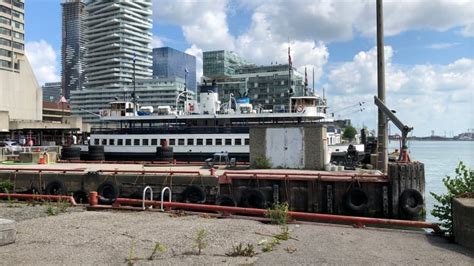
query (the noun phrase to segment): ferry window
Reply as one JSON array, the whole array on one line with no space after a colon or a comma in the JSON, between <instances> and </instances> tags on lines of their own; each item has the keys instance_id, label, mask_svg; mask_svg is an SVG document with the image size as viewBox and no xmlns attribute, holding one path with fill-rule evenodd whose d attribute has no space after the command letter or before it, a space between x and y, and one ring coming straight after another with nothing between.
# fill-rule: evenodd
<instances>
[{"instance_id":1,"label":"ferry window","mask_svg":"<svg viewBox=\"0 0 474 266\"><path fill-rule=\"evenodd\" d=\"M246 138L244 143L245 145L249 145L249 140L250 139Z\"/></svg>"},{"instance_id":2,"label":"ferry window","mask_svg":"<svg viewBox=\"0 0 474 266\"><path fill-rule=\"evenodd\" d=\"M169 139L169 145L172 146L177 145L175 143L175 139Z\"/></svg>"},{"instance_id":3,"label":"ferry window","mask_svg":"<svg viewBox=\"0 0 474 266\"><path fill-rule=\"evenodd\" d=\"M184 142L185 144L185 140L183 139L178 139L178 145L185 145Z\"/></svg>"},{"instance_id":4,"label":"ferry window","mask_svg":"<svg viewBox=\"0 0 474 266\"><path fill-rule=\"evenodd\" d=\"M215 144L216 145L222 145L222 139L216 139Z\"/></svg>"},{"instance_id":5,"label":"ferry window","mask_svg":"<svg viewBox=\"0 0 474 266\"><path fill-rule=\"evenodd\" d=\"M169 143L169 141L165 139L160 139L160 144L161 146L163 142L167 142L168 145Z\"/></svg>"},{"instance_id":6,"label":"ferry window","mask_svg":"<svg viewBox=\"0 0 474 266\"><path fill-rule=\"evenodd\" d=\"M123 144L123 139L118 139L117 141L117 145L122 146Z\"/></svg>"},{"instance_id":7,"label":"ferry window","mask_svg":"<svg viewBox=\"0 0 474 266\"><path fill-rule=\"evenodd\" d=\"M140 139L134 139L134 146L139 146L140 144Z\"/></svg>"},{"instance_id":8,"label":"ferry window","mask_svg":"<svg viewBox=\"0 0 474 266\"><path fill-rule=\"evenodd\" d=\"M142 142L143 147L144 146L148 146L149 144L149 140L147 139L143 139Z\"/></svg>"},{"instance_id":9,"label":"ferry window","mask_svg":"<svg viewBox=\"0 0 474 266\"><path fill-rule=\"evenodd\" d=\"M113 139L109 139L109 145L115 145L115 140Z\"/></svg>"},{"instance_id":10,"label":"ferry window","mask_svg":"<svg viewBox=\"0 0 474 266\"><path fill-rule=\"evenodd\" d=\"M187 145L194 145L194 139L187 139Z\"/></svg>"},{"instance_id":11,"label":"ferry window","mask_svg":"<svg viewBox=\"0 0 474 266\"><path fill-rule=\"evenodd\" d=\"M94 139L94 145L99 145L100 144L100 140L98 139Z\"/></svg>"},{"instance_id":12,"label":"ferry window","mask_svg":"<svg viewBox=\"0 0 474 266\"><path fill-rule=\"evenodd\" d=\"M197 139L197 144L195 145L203 145L203 139Z\"/></svg>"},{"instance_id":13,"label":"ferry window","mask_svg":"<svg viewBox=\"0 0 474 266\"><path fill-rule=\"evenodd\" d=\"M241 139L235 139L235 145L242 145L242 143Z\"/></svg>"},{"instance_id":14,"label":"ferry window","mask_svg":"<svg viewBox=\"0 0 474 266\"><path fill-rule=\"evenodd\" d=\"M152 139L151 141L151 145L154 146L156 146L158 142L157 141L159 140L155 139Z\"/></svg>"},{"instance_id":15,"label":"ferry window","mask_svg":"<svg viewBox=\"0 0 474 266\"><path fill-rule=\"evenodd\" d=\"M232 145L232 139L225 139L225 145Z\"/></svg>"},{"instance_id":16,"label":"ferry window","mask_svg":"<svg viewBox=\"0 0 474 266\"><path fill-rule=\"evenodd\" d=\"M206 139L206 145L212 145L213 140L211 139Z\"/></svg>"},{"instance_id":17,"label":"ferry window","mask_svg":"<svg viewBox=\"0 0 474 266\"><path fill-rule=\"evenodd\" d=\"M131 144L131 139L126 139L125 141L125 145L130 146Z\"/></svg>"},{"instance_id":18,"label":"ferry window","mask_svg":"<svg viewBox=\"0 0 474 266\"><path fill-rule=\"evenodd\" d=\"M107 139L102 139L102 145L107 145Z\"/></svg>"}]
</instances>

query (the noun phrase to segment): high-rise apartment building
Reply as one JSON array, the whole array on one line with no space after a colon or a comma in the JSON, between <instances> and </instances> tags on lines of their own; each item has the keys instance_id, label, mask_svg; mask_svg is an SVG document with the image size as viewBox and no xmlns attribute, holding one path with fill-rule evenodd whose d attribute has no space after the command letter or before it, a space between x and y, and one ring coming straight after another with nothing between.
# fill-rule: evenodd
<instances>
[{"instance_id":1,"label":"high-rise apartment building","mask_svg":"<svg viewBox=\"0 0 474 266\"><path fill-rule=\"evenodd\" d=\"M180 78L186 80L186 88L191 91L196 92L196 58L193 56L188 54L169 47L163 47L159 48L153 48L153 77L161 79L165 78Z\"/></svg>"},{"instance_id":2,"label":"high-rise apartment building","mask_svg":"<svg viewBox=\"0 0 474 266\"><path fill-rule=\"evenodd\" d=\"M17 120L41 120L42 116L41 108L42 104L42 91L38 84L31 67L26 57L24 48L25 44L24 7L25 4L23 0L1 0L0 3L0 116L6 116L6 119L0 117L0 121ZM0 130L8 129L8 125L0 125Z\"/></svg>"},{"instance_id":3,"label":"high-rise apartment building","mask_svg":"<svg viewBox=\"0 0 474 266\"><path fill-rule=\"evenodd\" d=\"M85 71L86 77L85 88L76 92L71 95L71 102L74 114L82 116L86 122L96 122L99 110L108 108L109 103L104 96L126 88L133 88L134 79L148 79L152 77L152 52L151 45L152 35L150 31L152 27L151 10L151 0L136 0L132 1L116 0L88 0L86 4L87 17L86 22L86 40ZM96 97L82 97L90 94Z\"/></svg>"},{"instance_id":4,"label":"high-rise apartment building","mask_svg":"<svg viewBox=\"0 0 474 266\"><path fill-rule=\"evenodd\" d=\"M85 81L84 76L85 35L85 21L86 15L85 8L85 4L83 0L64 0L61 4L62 8L62 48L61 52L62 60L62 93L68 100L70 97L70 91L81 89L84 85Z\"/></svg>"}]
</instances>

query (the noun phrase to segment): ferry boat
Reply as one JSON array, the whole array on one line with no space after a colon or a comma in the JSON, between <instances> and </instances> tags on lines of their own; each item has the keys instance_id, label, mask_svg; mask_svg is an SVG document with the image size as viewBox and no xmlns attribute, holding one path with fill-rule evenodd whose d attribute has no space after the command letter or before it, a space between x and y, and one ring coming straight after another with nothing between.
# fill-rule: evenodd
<instances>
[{"instance_id":1,"label":"ferry boat","mask_svg":"<svg viewBox=\"0 0 474 266\"><path fill-rule=\"evenodd\" d=\"M212 156L216 153L226 153L240 161L249 161L249 128L253 125L270 123L275 124L310 123L329 123L334 122L327 117L327 107L326 100L317 95L294 97L290 97L288 106L283 110L273 111L255 107L250 103L249 98L235 98L231 96L229 102L221 103L218 99L218 87L214 84L199 87L199 102L186 99L182 110L175 110L169 106L158 106L156 113L148 107L145 111L133 102L121 101L111 102L111 109L101 111L101 122L107 123L107 128L100 128L92 129L90 137L89 145L103 145L106 159L126 159L130 160L143 159L153 159L156 154L157 147L164 143L173 148L174 158L181 160L203 160ZM88 151L88 146L84 145L81 148L83 153Z\"/></svg>"}]
</instances>

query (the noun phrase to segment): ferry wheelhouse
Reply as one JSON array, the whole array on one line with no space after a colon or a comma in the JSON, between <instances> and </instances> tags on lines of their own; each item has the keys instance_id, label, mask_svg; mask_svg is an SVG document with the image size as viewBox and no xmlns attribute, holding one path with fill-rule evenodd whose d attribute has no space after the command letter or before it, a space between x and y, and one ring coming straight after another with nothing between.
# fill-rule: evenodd
<instances>
[{"instance_id":1,"label":"ferry wheelhouse","mask_svg":"<svg viewBox=\"0 0 474 266\"><path fill-rule=\"evenodd\" d=\"M156 111L140 108L132 102L112 102L110 110L105 110L102 114L101 121L107 123L107 128L92 129L89 145L103 145L106 158L135 160L133 159L149 159L155 156L157 147L162 143L166 142L168 146L173 147L174 157L181 160L202 160L209 157L216 153L226 152L231 156L241 160L248 161L249 155L249 128L253 125L270 123L274 124L313 123L329 122L326 116L326 101L317 95L311 96L291 97L287 109L276 112L252 106L248 98L235 99L231 96L229 102L221 103L218 99L218 88L214 85L200 87L199 102L185 99L182 110L176 110L168 106L158 106ZM87 153L87 146L83 146L82 151Z\"/></svg>"}]
</instances>

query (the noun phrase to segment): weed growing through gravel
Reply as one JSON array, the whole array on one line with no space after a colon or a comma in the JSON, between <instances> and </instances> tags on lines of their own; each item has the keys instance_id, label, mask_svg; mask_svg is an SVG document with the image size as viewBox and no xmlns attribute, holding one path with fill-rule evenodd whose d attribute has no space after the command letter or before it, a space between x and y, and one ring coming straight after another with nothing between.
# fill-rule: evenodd
<instances>
[{"instance_id":1,"label":"weed growing through gravel","mask_svg":"<svg viewBox=\"0 0 474 266\"><path fill-rule=\"evenodd\" d=\"M278 203L274 203L272 207L268 209L265 215L267 218L271 219L271 223L273 224L282 225L286 225L288 220L288 213L289 207L287 202L281 203L276 202Z\"/></svg>"},{"instance_id":2,"label":"weed growing through gravel","mask_svg":"<svg viewBox=\"0 0 474 266\"><path fill-rule=\"evenodd\" d=\"M239 243L238 245L234 245L232 248L232 251L231 251L225 254L228 256L237 257L237 256L252 257L256 254L255 251L254 246L255 245L247 243L245 246L243 243Z\"/></svg>"},{"instance_id":3,"label":"weed growing through gravel","mask_svg":"<svg viewBox=\"0 0 474 266\"><path fill-rule=\"evenodd\" d=\"M56 203L49 202L51 201L46 202L46 212L48 216L54 216L60 214L58 213L63 213L67 211L67 209L69 206L69 202L68 202L64 200L60 200Z\"/></svg>"},{"instance_id":4,"label":"weed growing through gravel","mask_svg":"<svg viewBox=\"0 0 474 266\"><path fill-rule=\"evenodd\" d=\"M208 244L206 240L207 234L206 230L202 229L201 229L199 230L198 231L195 240L195 246L198 250L198 255L201 255L202 250L206 248L208 245Z\"/></svg>"},{"instance_id":5,"label":"weed growing through gravel","mask_svg":"<svg viewBox=\"0 0 474 266\"><path fill-rule=\"evenodd\" d=\"M135 254L135 250L136 242L137 241L133 240L130 248L128 258L126 259L127 265L133 265L133 261L136 260Z\"/></svg>"},{"instance_id":6,"label":"weed growing through gravel","mask_svg":"<svg viewBox=\"0 0 474 266\"><path fill-rule=\"evenodd\" d=\"M165 246L158 241L156 241L154 248L151 254L148 258L148 260L153 260L154 256L158 253L158 254L160 253L164 253L166 250L166 246Z\"/></svg>"}]
</instances>

